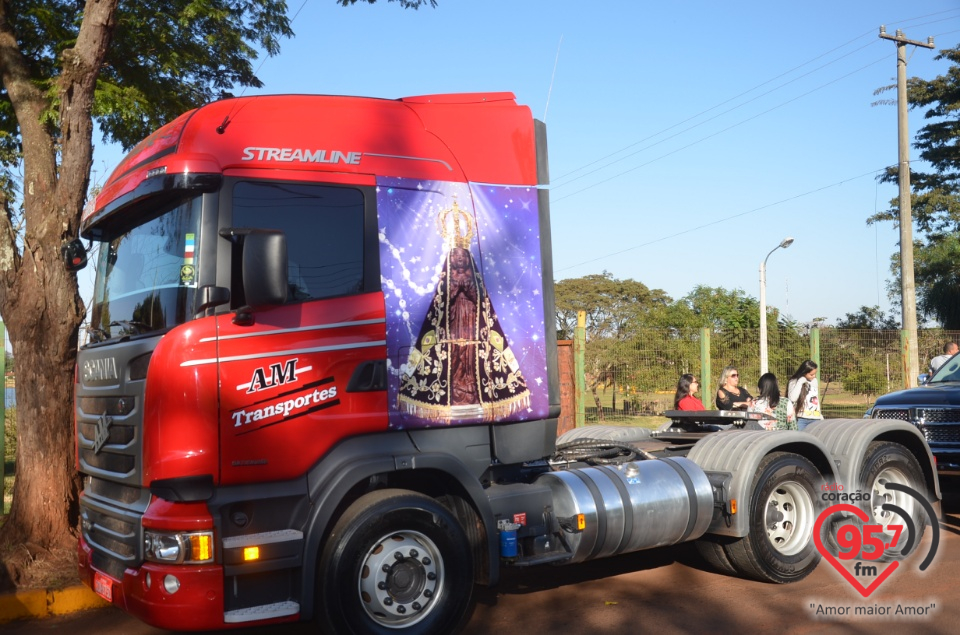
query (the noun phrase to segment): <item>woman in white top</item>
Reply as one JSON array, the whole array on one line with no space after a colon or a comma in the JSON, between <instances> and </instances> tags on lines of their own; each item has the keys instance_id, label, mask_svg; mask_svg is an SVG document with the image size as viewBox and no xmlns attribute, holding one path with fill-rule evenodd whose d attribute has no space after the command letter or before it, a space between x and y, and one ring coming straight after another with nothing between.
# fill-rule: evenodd
<instances>
[{"instance_id":1,"label":"woman in white top","mask_svg":"<svg viewBox=\"0 0 960 635\"><path fill-rule=\"evenodd\" d=\"M823 418L820 408L817 374L818 365L811 360L806 360L801 364L788 383L788 398L794 405L797 416L798 429L802 430L808 425Z\"/></svg>"}]
</instances>

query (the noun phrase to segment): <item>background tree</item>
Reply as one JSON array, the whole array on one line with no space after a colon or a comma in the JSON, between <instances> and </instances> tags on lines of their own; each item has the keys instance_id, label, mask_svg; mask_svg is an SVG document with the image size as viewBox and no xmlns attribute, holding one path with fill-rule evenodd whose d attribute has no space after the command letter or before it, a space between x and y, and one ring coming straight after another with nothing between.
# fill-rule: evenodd
<instances>
[{"instance_id":1,"label":"background tree","mask_svg":"<svg viewBox=\"0 0 960 635\"><path fill-rule=\"evenodd\" d=\"M95 120L108 139L128 148L151 131L187 110L216 98L229 97L234 87L261 87L252 67L259 51L272 56L279 52L280 39L292 36L284 0L144 0L121 3L117 0L0 0L0 220L0 308L18 363L18 445L15 494L11 512L0 533L0 546L27 542L46 548L72 541L77 515L78 482L75 474L72 434L73 411L69 387L73 385L78 330L85 314L74 274L67 273L60 262L59 247L76 236L87 193L93 152L92 135ZM397 0L405 7L416 8L430 0ZM355 0L337 0L343 6Z\"/></svg>"},{"instance_id":2,"label":"background tree","mask_svg":"<svg viewBox=\"0 0 960 635\"><path fill-rule=\"evenodd\" d=\"M911 162L912 212L917 231L914 249L916 287L918 310L925 318L936 320L946 329L960 329L960 47L942 50L935 60L949 60L951 64L946 73L929 81L918 78L908 79L907 94L910 108L925 108L924 117L928 122L919 131L914 142L920 158L931 166L931 171L914 171ZM869 217L868 223L880 221L899 221L899 201L894 198L889 209ZM897 289L891 296L899 294L899 253L891 258L891 268L896 278ZM898 182L896 166L881 176L881 182ZM878 94L894 88L890 86L879 89Z\"/></svg>"},{"instance_id":3,"label":"background tree","mask_svg":"<svg viewBox=\"0 0 960 635\"><path fill-rule=\"evenodd\" d=\"M571 339L577 324L577 313L582 310L586 312L586 337L591 340L605 339L624 340L628 338L630 331L650 324L652 315L664 310L672 300L663 290L657 289L652 290L642 283L631 279L621 280L615 278L608 272L571 279L562 280L555 284L555 296L558 339Z\"/></svg>"},{"instance_id":4,"label":"background tree","mask_svg":"<svg viewBox=\"0 0 960 635\"><path fill-rule=\"evenodd\" d=\"M651 290L642 283L631 279L619 280L607 272L574 279L563 280L555 284L555 297L558 339L572 339L579 311L586 312L586 337L590 344L585 361L587 386L593 394L600 420L604 420L604 411L598 391L610 386L613 391L612 406L615 410L617 385L622 386L630 370L624 360L628 359L629 341L642 328L649 325L651 316L666 309L672 300L660 289Z\"/></svg>"},{"instance_id":5,"label":"background tree","mask_svg":"<svg viewBox=\"0 0 960 635\"><path fill-rule=\"evenodd\" d=\"M844 318L837 318L837 328L849 330L895 330L900 328L898 316L894 315L892 310L886 315L879 306L870 307L862 306L854 313L847 313Z\"/></svg>"},{"instance_id":6,"label":"background tree","mask_svg":"<svg viewBox=\"0 0 960 635\"><path fill-rule=\"evenodd\" d=\"M732 332L759 328L759 301L748 295L741 289L727 290L721 287L711 287L699 285L681 300L690 308L696 326L713 328L717 331Z\"/></svg>"}]
</instances>

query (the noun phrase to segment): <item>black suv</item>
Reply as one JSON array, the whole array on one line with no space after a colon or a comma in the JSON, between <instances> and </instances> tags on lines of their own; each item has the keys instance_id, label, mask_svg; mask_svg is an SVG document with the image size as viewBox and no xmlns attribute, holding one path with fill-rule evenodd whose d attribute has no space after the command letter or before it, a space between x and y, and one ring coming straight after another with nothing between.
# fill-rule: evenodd
<instances>
[{"instance_id":1,"label":"black suv","mask_svg":"<svg viewBox=\"0 0 960 635\"><path fill-rule=\"evenodd\" d=\"M942 475L960 475L960 353L947 360L922 386L895 392L879 397L871 409L864 416L868 418L887 419L897 419L912 422L923 433L936 460L938 473Z\"/></svg>"}]
</instances>

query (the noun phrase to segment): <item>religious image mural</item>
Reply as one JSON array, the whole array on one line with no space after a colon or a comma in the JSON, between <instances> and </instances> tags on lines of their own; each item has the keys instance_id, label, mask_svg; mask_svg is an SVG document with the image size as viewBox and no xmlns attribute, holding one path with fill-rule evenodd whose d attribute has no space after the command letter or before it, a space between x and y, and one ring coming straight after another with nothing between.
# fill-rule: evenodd
<instances>
[{"instance_id":1,"label":"religious image mural","mask_svg":"<svg viewBox=\"0 0 960 635\"><path fill-rule=\"evenodd\" d=\"M387 311L389 375L388 396L391 406L391 428L407 428L490 422L509 422L541 418L547 415L545 335L539 248L539 228L535 189L380 178L378 184L381 272Z\"/></svg>"}]
</instances>

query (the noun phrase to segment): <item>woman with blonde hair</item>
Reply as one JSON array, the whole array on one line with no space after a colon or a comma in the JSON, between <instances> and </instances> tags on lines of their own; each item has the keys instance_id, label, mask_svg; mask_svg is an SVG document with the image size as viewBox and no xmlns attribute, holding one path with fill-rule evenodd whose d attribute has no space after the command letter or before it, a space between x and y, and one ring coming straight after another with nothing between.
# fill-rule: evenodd
<instances>
[{"instance_id":1,"label":"woman with blonde hair","mask_svg":"<svg viewBox=\"0 0 960 635\"><path fill-rule=\"evenodd\" d=\"M753 397L745 388L739 387L739 374L737 368L733 366L727 366L722 371L718 385L719 385L716 398L716 404L719 410L746 410L752 405Z\"/></svg>"}]
</instances>

